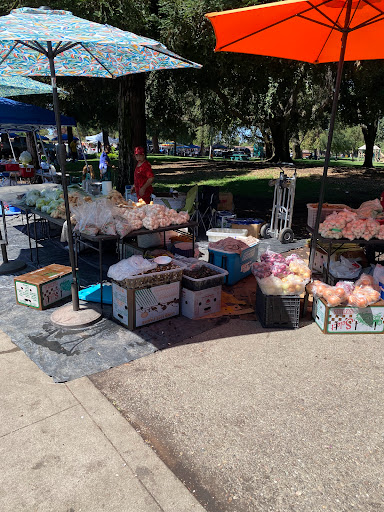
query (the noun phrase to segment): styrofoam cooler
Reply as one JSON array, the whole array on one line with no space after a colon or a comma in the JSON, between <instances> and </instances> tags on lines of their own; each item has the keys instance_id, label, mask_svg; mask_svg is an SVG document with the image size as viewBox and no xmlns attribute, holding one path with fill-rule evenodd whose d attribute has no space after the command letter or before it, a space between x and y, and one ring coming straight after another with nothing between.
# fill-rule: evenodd
<instances>
[{"instance_id":1,"label":"styrofoam cooler","mask_svg":"<svg viewBox=\"0 0 384 512\"><path fill-rule=\"evenodd\" d=\"M218 228L211 228L206 233L209 242L216 242L229 237L236 239L245 239L248 235L248 230L246 229L219 228Z\"/></svg>"},{"instance_id":2,"label":"styrofoam cooler","mask_svg":"<svg viewBox=\"0 0 384 512\"><path fill-rule=\"evenodd\" d=\"M209 262L228 271L228 276L226 276L226 284L232 285L251 274L252 263L258 260L258 244L256 243L241 252L241 254L223 251L221 250L209 248Z\"/></svg>"}]
</instances>

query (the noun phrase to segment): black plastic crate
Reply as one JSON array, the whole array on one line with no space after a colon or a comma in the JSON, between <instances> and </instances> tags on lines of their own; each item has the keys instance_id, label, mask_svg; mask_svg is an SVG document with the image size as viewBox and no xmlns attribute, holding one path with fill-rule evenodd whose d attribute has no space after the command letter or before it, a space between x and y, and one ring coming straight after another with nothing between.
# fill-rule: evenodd
<instances>
[{"instance_id":1,"label":"black plastic crate","mask_svg":"<svg viewBox=\"0 0 384 512\"><path fill-rule=\"evenodd\" d=\"M266 328L278 328L295 329L299 328L300 302L300 296L281 296L265 295L258 286L256 294L256 313L262 326Z\"/></svg>"}]
</instances>

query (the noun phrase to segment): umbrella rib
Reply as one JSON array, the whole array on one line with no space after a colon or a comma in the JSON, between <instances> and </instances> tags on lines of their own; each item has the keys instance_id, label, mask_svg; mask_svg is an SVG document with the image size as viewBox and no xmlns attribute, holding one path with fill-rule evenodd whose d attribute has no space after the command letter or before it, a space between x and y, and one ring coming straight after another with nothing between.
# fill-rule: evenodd
<instances>
[{"instance_id":1,"label":"umbrella rib","mask_svg":"<svg viewBox=\"0 0 384 512\"><path fill-rule=\"evenodd\" d=\"M324 26L333 30L335 29L341 32L342 32L342 29L338 27L339 26L334 24L333 26L326 23L320 21L314 20L306 16L304 16L300 14L296 15L301 18L311 22L317 24Z\"/></svg>"},{"instance_id":2,"label":"umbrella rib","mask_svg":"<svg viewBox=\"0 0 384 512\"><path fill-rule=\"evenodd\" d=\"M93 59L95 59L98 64L102 67L110 74L112 78L115 78L114 74L110 71L109 70L98 58L93 55L91 51L84 46L83 43L80 43L80 45L85 51L89 53Z\"/></svg>"},{"instance_id":3,"label":"umbrella rib","mask_svg":"<svg viewBox=\"0 0 384 512\"><path fill-rule=\"evenodd\" d=\"M47 55L47 53L45 49L41 46L40 47L40 48L33 45L24 41L18 41L21 45L25 46L33 50L39 52L37 53L42 53L45 55Z\"/></svg>"},{"instance_id":4,"label":"umbrella rib","mask_svg":"<svg viewBox=\"0 0 384 512\"><path fill-rule=\"evenodd\" d=\"M318 54L318 55L315 61L314 61L315 63L319 62L319 60L320 56L324 49L328 41L331 36L334 29L332 27L327 37L326 38L322 47ZM341 15L341 11L340 11L336 21L333 23L339 27L338 22L339 19ZM343 31L344 33L344 30Z\"/></svg>"},{"instance_id":5,"label":"umbrella rib","mask_svg":"<svg viewBox=\"0 0 384 512\"><path fill-rule=\"evenodd\" d=\"M371 19L364 22L357 26L350 29L349 32L352 32L358 29L363 28L378 22L379 21L384 18L384 13L383 13L376 15L377 16L371 18Z\"/></svg>"},{"instance_id":6,"label":"umbrella rib","mask_svg":"<svg viewBox=\"0 0 384 512\"><path fill-rule=\"evenodd\" d=\"M194 65L197 64L187 59L175 54L167 49L163 50L155 46L151 47L152 46L140 45L143 47L152 51L155 51L162 54L181 61Z\"/></svg>"},{"instance_id":7,"label":"umbrella rib","mask_svg":"<svg viewBox=\"0 0 384 512\"><path fill-rule=\"evenodd\" d=\"M327 19L333 26L336 25L340 31L343 28L337 23L338 22L333 20L324 13L316 6L309 1L308 0L309 5L311 5L313 9L317 11L320 15ZM323 5L328 2L324 2L324 3L320 5ZM314 20L310 20L314 22L316 21ZM300 17L300 14L299 15Z\"/></svg>"},{"instance_id":8,"label":"umbrella rib","mask_svg":"<svg viewBox=\"0 0 384 512\"><path fill-rule=\"evenodd\" d=\"M18 40L7 53L1 60L0 63L0 65L5 61L10 54L16 47L19 43Z\"/></svg>"},{"instance_id":9,"label":"umbrella rib","mask_svg":"<svg viewBox=\"0 0 384 512\"><path fill-rule=\"evenodd\" d=\"M237 43L253 36L266 30L292 19L308 12L315 8L310 2L306 3L310 5L310 8L304 9L302 12L294 14L267 26L264 27L250 34L248 34L238 39L226 44L215 50L216 51L220 51L229 46ZM319 6L329 3L330 0L324 0ZM326 17L320 10L319 13ZM331 19L331 23L335 23L332 21Z\"/></svg>"},{"instance_id":10,"label":"umbrella rib","mask_svg":"<svg viewBox=\"0 0 384 512\"><path fill-rule=\"evenodd\" d=\"M55 56L68 50L80 44L79 42L75 42L73 43L67 43L60 47L57 47L54 53Z\"/></svg>"}]
</instances>

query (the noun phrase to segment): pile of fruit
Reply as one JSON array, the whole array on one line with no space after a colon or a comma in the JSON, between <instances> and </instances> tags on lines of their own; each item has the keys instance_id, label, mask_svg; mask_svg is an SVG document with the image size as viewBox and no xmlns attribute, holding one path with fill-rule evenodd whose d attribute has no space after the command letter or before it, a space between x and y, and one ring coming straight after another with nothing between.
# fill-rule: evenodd
<instances>
[{"instance_id":1,"label":"pile of fruit","mask_svg":"<svg viewBox=\"0 0 384 512\"><path fill-rule=\"evenodd\" d=\"M252 272L256 278L259 286L265 295L298 295L304 292L305 286L309 281L311 274L310 270L305 262L298 255L293 254L285 258L280 254L267 250L260 258L261 261L253 263L252 268Z\"/></svg>"},{"instance_id":2,"label":"pile of fruit","mask_svg":"<svg viewBox=\"0 0 384 512\"><path fill-rule=\"evenodd\" d=\"M382 225L375 219L380 217L382 213L382 207L378 199L372 201L368 201L362 204L359 208L354 211L345 209L339 212L334 212L325 219L319 226L319 232L323 237L337 239L346 238L350 240L361 239L369 240L373 238L384 239L384 225Z\"/></svg>"},{"instance_id":3,"label":"pile of fruit","mask_svg":"<svg viewBox=\"0 0 384 512\"><path fill-rule=\"evenodd\" d=\"M348 305L363 308L376 303L380 298L380 291L372 276L363 274L356 283L345 281L338 281L335 286L328 285L316 280L307 285L307 291L316 298L324 298L328 306L333 307L341 305Z\"/></svg>"}]
</instances>

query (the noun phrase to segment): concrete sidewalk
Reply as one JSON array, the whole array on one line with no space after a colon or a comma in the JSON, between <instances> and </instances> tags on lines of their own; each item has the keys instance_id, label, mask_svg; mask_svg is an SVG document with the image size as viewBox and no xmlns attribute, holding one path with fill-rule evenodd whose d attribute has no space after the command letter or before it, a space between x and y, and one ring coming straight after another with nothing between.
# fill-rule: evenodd
<instances>
[{"instance_id":1,"label":"concrete sidewalk","mask_svg":"<svg viewBox=\"0 0 384 512\"><path fill-rule=\"evenodd\" d=\"M1 478L0 511L5 512L38 511L61 512L112 511L125 512L204 512L203 507L155 454L134 429L93 385L87 377L64 384L55 384L4 334L0 332L0 396L1 410L0 437L0 472Z\"/></svg>"}]
</instances>

